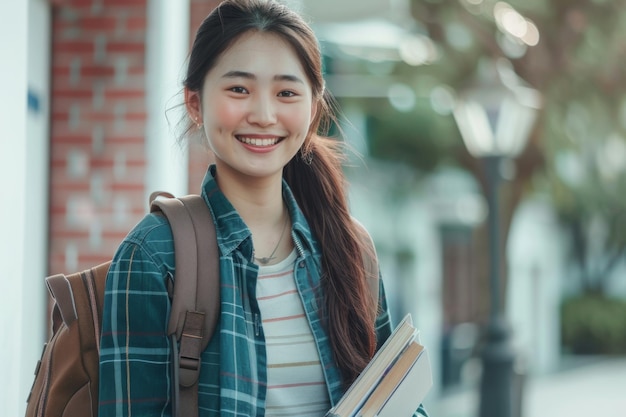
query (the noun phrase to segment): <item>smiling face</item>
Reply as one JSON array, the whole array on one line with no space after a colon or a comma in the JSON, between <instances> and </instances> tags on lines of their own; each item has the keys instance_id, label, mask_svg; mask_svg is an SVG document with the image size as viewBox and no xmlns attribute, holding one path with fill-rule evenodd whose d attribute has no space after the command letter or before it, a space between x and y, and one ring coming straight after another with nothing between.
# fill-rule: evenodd
<instances>
[{"instance_id":1,"label":"smiling face","mask_svg":"<svg viewBox=\"0 0 626 417\"><path fill-rule=\"evenodd\" d=\"M220 56L215 65L206 75L201 93L185 90L187 107L192 119L203 124L210 148L214 153L220 175L227 172L248 177L282 176L282 169L294 156L305 140L316 111L310 83L293 48L279 36L269 33L251 32L241 36Z\"/></svg>"}]
</instances>

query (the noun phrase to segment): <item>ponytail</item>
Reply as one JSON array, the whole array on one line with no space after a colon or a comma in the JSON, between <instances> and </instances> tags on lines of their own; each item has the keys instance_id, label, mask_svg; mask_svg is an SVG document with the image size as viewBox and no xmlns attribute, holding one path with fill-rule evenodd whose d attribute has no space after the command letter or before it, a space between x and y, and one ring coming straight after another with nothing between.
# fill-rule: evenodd
<instances>
[{"instance_id":1,"label":"ponytail","mask_svg":"<svg viewBox=\"0 0 626 417\"><path fill-rule=\"evenodd\" d=\"M322 304L324 323L327 328L335 360L341 372L344 384L348 386L360 373L374 354L376 343L374 327L376 307L369 293L359 231L349 212L346 186L342 166L343 158L339 148L341 143L333 139L311 135L301 150L284 169L284 176L310 225L314 235L320 243L322 254L321 286L324 297Z\"/></svg>"}]
</instances>

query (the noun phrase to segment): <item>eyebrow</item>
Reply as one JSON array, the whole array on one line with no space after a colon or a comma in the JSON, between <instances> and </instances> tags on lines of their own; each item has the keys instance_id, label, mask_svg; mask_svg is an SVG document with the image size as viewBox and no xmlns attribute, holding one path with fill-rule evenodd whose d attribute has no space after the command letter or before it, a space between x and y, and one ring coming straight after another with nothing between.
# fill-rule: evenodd
<instances>
[{"instance_id":1,"label":"eyebrow","mask_svg":"<svg viewBox=\"0 0 626 417\"><path fill-rule=\"evenodd\" d=\"M234 71L229 71L224 74L221 78L243 78L252 80L256 80L258 78L252 73L243 71L233 70ZM284 74L274 75L273 80L276 81L282 81L295 82L304 84L304 81L300 78L294 75Z\"/></svg>"}]
</instances>

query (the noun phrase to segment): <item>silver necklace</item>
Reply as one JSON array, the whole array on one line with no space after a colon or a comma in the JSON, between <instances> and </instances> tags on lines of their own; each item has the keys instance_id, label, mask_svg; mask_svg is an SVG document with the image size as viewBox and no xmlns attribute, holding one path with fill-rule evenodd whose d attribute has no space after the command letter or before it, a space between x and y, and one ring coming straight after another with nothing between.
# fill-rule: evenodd
<instances>
[{"instance_id":1,"label":"silver necklace","mask_svg":"<svg viewBox=\"0 0 626 417\"><path fill-rule=\"evenodd\" d=\"M282 241L288 223L289 217L288 215L287 215L283 226L279 240L277 244L270 255L267 257L254 257L254 259L263 265L266 265L271 261L275 259L275 254Z\"/></svg>"}]
</instances>

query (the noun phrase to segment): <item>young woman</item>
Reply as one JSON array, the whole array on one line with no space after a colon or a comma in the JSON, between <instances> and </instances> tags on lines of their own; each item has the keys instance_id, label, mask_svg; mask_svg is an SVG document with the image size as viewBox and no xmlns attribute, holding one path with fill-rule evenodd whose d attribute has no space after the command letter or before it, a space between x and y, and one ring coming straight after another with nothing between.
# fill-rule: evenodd
<instances>
[{"instance_id":1,"label":"young woman","mask_svg":"<svg viewBox=\"0 0 626 417\"><path fill-rule=\"evenodd\" d=\"M208 16L199 29L192 48L184 88L189 133L202 133L215 157L215 164L208 168L201 194L213 214L220 256L221 317L214 335L202 357L199 390L199 416L323 416L338 400L390 334L391 327L381 283L377 307L368 285L360 226L350 217L337 141L317 135L332 117L328 93L324 90L319 46L311 28L296 14L277 2L257 0L227 0ZM166 333L170 300L165 285L174 268L172 233L164 218L148 214L128 236L118 250L107 280L101 346L99 416L171 416L169 364L170 345Z\"/></svg>"}]
</instances>

